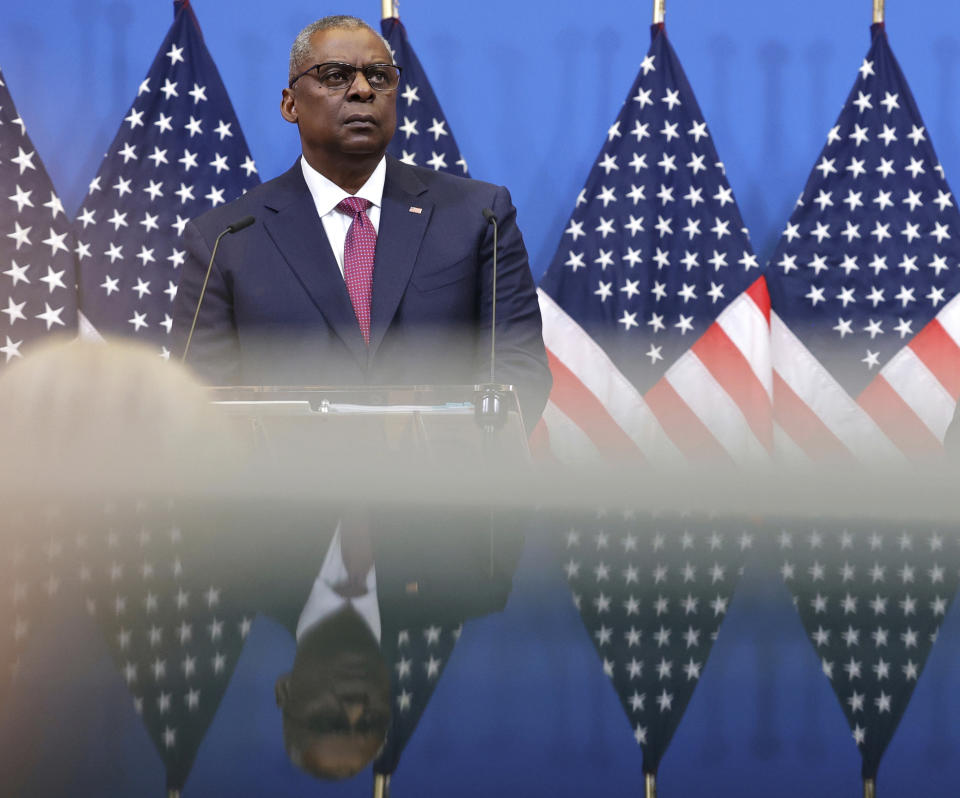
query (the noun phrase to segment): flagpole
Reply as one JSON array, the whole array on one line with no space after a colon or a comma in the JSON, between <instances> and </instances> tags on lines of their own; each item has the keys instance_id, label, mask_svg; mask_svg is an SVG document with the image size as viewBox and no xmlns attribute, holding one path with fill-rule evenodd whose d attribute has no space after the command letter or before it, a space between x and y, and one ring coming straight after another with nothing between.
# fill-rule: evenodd
<instances>
[{"instance_id":1,"label":"flagpole","mask_svg":"<svg viewBox=\"0 0 960 798\"><path fill-rule=\"evenodd\" d=\"M873 0L873 24L880 24L884 23L885 0Z\"/></svg>"},{"instance_id":2,"label":"flagpole","mask_svg":"<svg viewBox=\"0 0 960 798\"><path fill-rule=\"evenodd\" d=\"M390 776L387 774L374 773L373 798L389 798L389 790Z\"/></svg>"},{"instance_id":3,"label":"flagpole","mask_svg":"<svg viewBox=\"0 0 960 798\"><path fill-rule=\"evenodd\" d=\"M654 0L653 21L653 25L662 25L665 21L665 4L666 0ZM883 0L875 0L875 2L881 1Z\"/></svg>"},{"instance_id":4,"label":"flagpole","mask_svg":"<svg viewBox=\"0 0 960 798\"><path fill-rule=\"evenodd\" d=\"M645 774L645 798L656 798L656 778L654 773L647 772ZM661 7L661 23L663 19L662 12L663 0L656 0L656 3Z\"/></svg>"},{"instance_id":5,"label":"flagpole","mask_svg":"<svg viewBox=\"0 0 960 798\"><path fill-rule=\"evenodd\" d=\"M864 778L864 798L876 798L876 786L874 778ZM874 0L882 5L883 0ZM882 13L881 15L881 23L882 21Z\"/></svg>"},{"instance_id":6,"label":"flagpole","mask_svg":"<svg viewBox=\"0 0 960 798\"><path fill-rule=\"evenodd\" d=\"M399 18L399 4L398 0L381 0L381 13L382 19Z\"/></svg>"}]
</instances>

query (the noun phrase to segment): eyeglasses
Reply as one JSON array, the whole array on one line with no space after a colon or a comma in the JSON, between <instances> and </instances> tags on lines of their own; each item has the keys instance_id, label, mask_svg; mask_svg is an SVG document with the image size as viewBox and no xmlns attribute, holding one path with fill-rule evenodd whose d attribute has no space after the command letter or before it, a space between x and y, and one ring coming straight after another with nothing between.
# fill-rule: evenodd
<instances>
[{"instance_id":1,"label":"eyeglasses","mask_svg":"<svg viewBox=\"0 0 960 798\"><path fill-rule=\"evenodd\" d=\"M362 71L364 77L370 88L378 92L386 92L394 90L398 87L400 78L401 68L397 66L388 64L372 64L360 67L338 62L325 62L312 66L290 80L288 87L292 88L296 81L309 73L316 71L316 76L321 86L332 91L344 90L353 85L357 71Z\"/></svg>"}]
</instances>

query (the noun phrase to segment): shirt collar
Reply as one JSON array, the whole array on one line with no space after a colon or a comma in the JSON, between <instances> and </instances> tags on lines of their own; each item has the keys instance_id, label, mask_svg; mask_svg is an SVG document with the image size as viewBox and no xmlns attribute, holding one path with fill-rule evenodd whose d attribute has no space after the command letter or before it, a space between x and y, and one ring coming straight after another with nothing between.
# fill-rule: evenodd
<instances>
[{"instance_id":1,"label":"shirt collar","mask_svg":"<svg viewBox=\"0 0 960 798\"><path fill-rule=\"evenodd\" d=\"M318 214L322 217L329 213L346 197L355 196L369 200L377 209L381 206L385 180L386 166L386 160L385 155L379 162L371 175L355 195L351 195L308 164L305 157L301 156L300 162L304 178L317 208Z\"/></svg>"}]
</instances>

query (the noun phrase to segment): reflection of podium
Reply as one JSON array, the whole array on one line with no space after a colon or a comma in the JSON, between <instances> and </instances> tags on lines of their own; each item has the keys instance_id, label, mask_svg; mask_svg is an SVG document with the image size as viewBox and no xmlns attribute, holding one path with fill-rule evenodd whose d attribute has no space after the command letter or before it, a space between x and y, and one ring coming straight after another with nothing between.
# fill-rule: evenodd
<instances>
[{"instance_id":1,"label":"reflection of podium","mask_svg":"<svg viewBox=\"0 0 960 798\"><path fill-rule=\"evenodd\" d=\"M320 455L343 455L349 458L382 457L415 458L427 464L484 457L497 462L523 462L530 458L515 389L506 385L444 386L281 387L224 387L211 389L213 404L241 430L258 450L287 457L315 460Z\"/></svg>"}]
</instances>

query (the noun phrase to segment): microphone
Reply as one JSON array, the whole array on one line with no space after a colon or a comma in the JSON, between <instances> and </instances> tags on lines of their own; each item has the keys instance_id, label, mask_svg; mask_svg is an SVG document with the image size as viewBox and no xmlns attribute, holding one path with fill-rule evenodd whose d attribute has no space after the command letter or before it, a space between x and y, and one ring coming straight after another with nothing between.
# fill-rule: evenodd
<instances>
[{"instance_id":1,"label":"microphone","mask_svg":"<svg viewBox=\"0 0 960 798\"><path fill-rule=\"evenodd\" d=\"M200 309L205 293L218 247L224 236L240 231L254 224L255 216L248 215L227 226L216 238L202 285L201 290L180 363L185 363L197 322Z\"/></svg>"},{"instance_id":2,"label":"microphone","mask_svg":"<svg viewBox=\"0 0 960 798\"><path fill-rule=\"evenodd\" d=\"M483 208L482 214L489 224L493 225L493 258L492 265L493 269L492 284L492 305L491 314L492 318L491 337L490 378L490 383L495 383L495 336L497 289L496 290L497 279L498 235L498 220L496 216L490 208Z\"/></svg>"},{"instance_id":3,"label":"microphone","mask_svg":"<svg viewBox=\"0 0 960 798\"><path fill-rule=\"evenodd\" d=\"M501 393L496 388L495 377L495 348L496 326L497 278L498 239L498 220L491 208L483 208L482 215L493 228L492 289L491 314L490 372L489 384L480 387L479 400L476 405L476 417L484 432L488 435L505 422L505 415Z\"/></svg>"}]
</instances>

